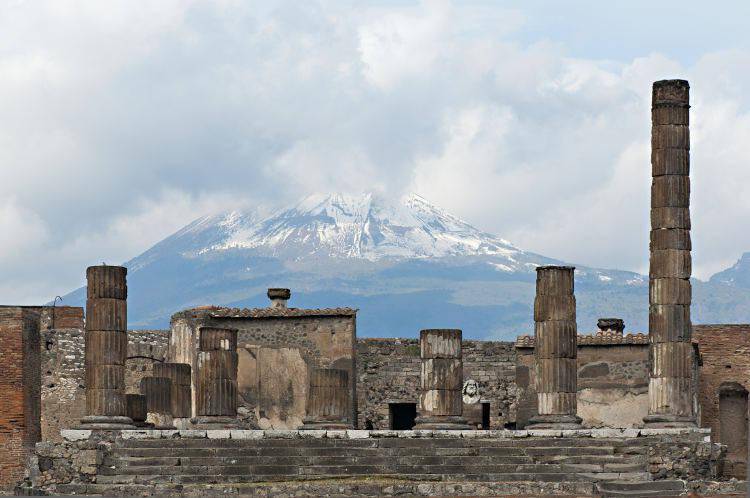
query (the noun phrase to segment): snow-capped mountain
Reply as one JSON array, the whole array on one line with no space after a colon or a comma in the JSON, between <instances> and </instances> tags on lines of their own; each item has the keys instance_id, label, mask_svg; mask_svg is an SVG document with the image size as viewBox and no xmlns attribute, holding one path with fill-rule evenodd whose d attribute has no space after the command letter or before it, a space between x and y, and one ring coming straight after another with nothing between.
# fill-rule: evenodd
<instances>
[{"instance_id":1,"label":"snow-capped mountain","mask_svg":"<svg viewBox=\"0 0 750 498\"><path fill-rule=\"evenodd\" d=\"M564 263L559 260L528 252L497 236L484 232L413 194L395 201L370 194L353 195L315 195L265 216L262 211L232 212L200 218L125 264L129 269L129 323L132 328L166 327L173 312L195 305L266 306L265 290L269 287L291 287L293 307L359 307L358 332L361 336L414 336L421 327L461 327L468 338L509 338L531 332L536 265ZM581 332L591 332L600 316L624 317L628 331L646 331L648 310L647 277L631 272L597 269L576 264L576 290L578 321ZM695 322L711 321L716 308L726 302L722 289L728 285L694 282ZM65 305L85 305L85 293L83 287L64 298ZM750 307L741 302L731 308L733 318Z\"/></svg>"},{"instance_id":2,"label":"snow-capped mountain","mask_svg":"<svg viewBox=\"0 0 750 498\"><path fill-rule=\"evenodd\" d=\"M202 234L190 242L202 241L201 247L191 247L191 253L202 254L231 249L247 249L259 255L300 260L313 257L334 258L359 258L375 261L386 258L422 258L477 255L503 255L513 262L513 256L522 252L507 241L480 231L415 194L410 195L392 204L369 193L358 196L337 194L329 195L314 195L291 207L283 209L260 221L256 216L233 212L217 217L204 218L191 224L176 235ZM211 236L203 236L207 231Z\"/></svg>"}]
</instances>

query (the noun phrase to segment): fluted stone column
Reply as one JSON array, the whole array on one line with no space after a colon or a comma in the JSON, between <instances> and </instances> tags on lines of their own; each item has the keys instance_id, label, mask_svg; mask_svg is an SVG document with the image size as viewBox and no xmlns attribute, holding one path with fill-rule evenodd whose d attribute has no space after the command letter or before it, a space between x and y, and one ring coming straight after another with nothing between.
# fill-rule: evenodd
<instances>
[{"instance_id":1,"label":"fluted stone column","mask_svg":"<svg viewBox=\"0 0 750 498\"><path fill-rule=\"evenodd\" d=\"M152 424L157 428L162 429L173 428L172 418L172 380L166 377L145 377L141 379L140 388L141 394L146 397L147 415L146 421Z\"/></svg>"},{"instance_id":2,"label":"fluted stone column","mask_svg":"<svg viewBox=\"0 0 750 498\"><path fill-rule=\"evenodd\" d=\"M231 427L236 427L238 423L237 416L238 395L237 382L238 357L237 352L237 329L210 327L201 327L199 334L200 350L197 363L196 418L192 420L194 425L216 427L222 426Z\"/></svg>"},{"instance_id":3,"label":"fluted stone column","mask_svg":"<svg viewBox=\"0 0 750 498\"><path fill-rule=\"evenodd\" d=\"M350 395L349 374L347 370L339 369L313 369L310 374L306 410L306 416L300 429L349 429L353 427L350 418L349 399Z\"/></svg>"},{"instance_id":4,"label":"fluted stone column","mask_svg":"<svg viewBox=\"0 0 750 498\"><path fill-rule=\"evenodd\" d=\"M462 355L462 331L458 329L427 329L420 332L421 365L421 384L418 413L415 429L454 429L467 430L471 428L463 417L463 400L462 396L463 378Z\"/></svg>"},{"instance_id":5,"label":"fluted stone column","mask_svg":"<svg viewBox=\"0 0 750 498\"><path fill-rule=\"evenodd\" d=\"M574 268L563 266L543 266L537 268L536 295L534 306L535 334L535 351L536 386L538 402L538 414L530 419L530 428L569 429L580 428L581 418L577 416L577 344L576 303L574 293Z\"/></svg>"},{"instance_id":6,"label":"fluted stone column","mask_svg":"<svg viewBox=\"0 0 750 498\"><path fill-rule=\"evenodd\" d=\"M141 394L126 394L127 416L133 420L133 424L137 427L146 427L154 425L146 422L147 416L147 406L146 397Z\"/></svg>"},{"instance_id":7,"label":"fluted stone column","mask_svg":"<svg viewBox=\"0 0 750 498\"><path fill-rule=\"evenodd\" d=\"M174 424L179 427L187 424L191 416L191 368L189 364L175 363L155 363L153 370L153 376L169 378L171 381L171 412Z\"/></svg>"},{"instance_id":8,"label":"fluted stone column","mask_svg":"<svg viewBox=\"0 0 750 498\"><path fill-rule=\"evenodd\" d=\"M694 426L696 421L693 404L692 368L693 352L691 341L692 328L690 316L691 292L691 247L689 202L690 192L689 169L689 82L682 80L662 80L654 83L652 97L652 169L649 298L650 373L649 386L649 414L644 420L649 426L666 427Z\"/></svg>"},{"instance_id":9,"label":"fluted stone column","mask_svg":"<svg viewBox=\"0 0 750 498\"><path fill-rule=\"evenodd\" d=\"M87 268L87 295L85 329L85 355L86 415L81 421L81 428L113 430L133 428L133 421L126 415L127 411L125 392L125 363L127 355L127 288L126 279L127 269L123 267L102 265Z\"/></svg>"}]
</instances>

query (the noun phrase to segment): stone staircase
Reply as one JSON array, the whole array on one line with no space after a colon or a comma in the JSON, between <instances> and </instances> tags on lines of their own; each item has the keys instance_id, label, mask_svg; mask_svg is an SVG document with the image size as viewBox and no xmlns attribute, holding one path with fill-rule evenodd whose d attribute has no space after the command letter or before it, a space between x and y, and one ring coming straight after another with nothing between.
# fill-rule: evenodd
<instances>
[{"instance_id":1,"label":"stone staircase","mask_svg":"<svg viewBox=\"0 0 750 498\"><path fill-rule=\"evenodd\" d=\"M628 496L628 484L650 484L646 466L649 437L629 438L424 438L385 437L360 439L310 438L219 439L199 438L117 440L106 453L93 484L72 484L58 490L68 493L121 495L172 494L203 496L224 494L317 496L324 495L383 495L387 494L494 495L587 495Z\"/></svg>"}]
</instances>

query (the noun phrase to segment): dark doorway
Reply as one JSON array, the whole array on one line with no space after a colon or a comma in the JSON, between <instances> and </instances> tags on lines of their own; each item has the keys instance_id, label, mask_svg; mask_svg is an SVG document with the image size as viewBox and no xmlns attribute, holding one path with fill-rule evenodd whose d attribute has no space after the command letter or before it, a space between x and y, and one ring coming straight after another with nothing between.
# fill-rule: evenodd
<instances>
[{"instance_id":1,"label":"dark doorway","mask_svg":"<svg viewBox=\"0 0 750 498\"><path fill-rule=\"evenodd\" d=\"M411 430L415 426L416 412L416 403L389 403L390 429L397 430Z\"/></svg>"},{"instance_id":2,"label":"dark doorway","mask_svg":"<svg viewBox=\"0 0 750 498\"><path fill-rule=\"evenodd\" d=\"M490 402L482 402L482 430L490 430Z\"/></svg>"}]
</instances>

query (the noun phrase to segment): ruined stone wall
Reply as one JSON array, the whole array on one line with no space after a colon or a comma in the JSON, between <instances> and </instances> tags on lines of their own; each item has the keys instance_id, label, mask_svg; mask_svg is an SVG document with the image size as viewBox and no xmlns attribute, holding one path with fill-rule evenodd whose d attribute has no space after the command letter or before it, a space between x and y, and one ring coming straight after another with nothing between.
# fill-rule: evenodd
<instances>
[{"instance_id":1,"label":"ruined stone wall","mask_svg":"<svg viewBox=\"0 0 750 498\"><path fill-rule=\"evenodd\" d=\"M66 328L46 330L42 332L41 360L42 380L42 406L41 421L43 441L61 441L60 429L69 428L77 424L85 414L86 401L85 392L84 348L84 333L82 323L79 328Z\"/></svg>"},{"instance_id":2,"label":"ruined stone wall","mask_svg":"<svg viewBox=\"0 0 750 498\"><path fill-rule=\"evenodd\" d=\"M588 427L639 427L648 410L648 344L611 344L581 345L579 339L578 356L578 390L577 394L578 414L583 420L583 424ZM519 347L516 380L519 390L517 427L524 427L530 417L536 413L536 400L533 347Z\"/></svg>"},{"instance_id":3,"label":"ruined stone wall","mask_svg":"<svg viewBox=\"0 0 750 498\"><path fill-rule=\"evenodd\" d=\"M343 315L320 313L316 310L300 310L278 311L259 309L259 313L277 316L248 316L206 317L192 315L190 310L174 315L172 322L172 334L169 347L169 361L189 362L196 369L198 331L201 326L238 328L238 385L239 399L238 416L250 424L263 429L295 429L301 425L304 417L309 380L309 373L312 368L334 368L348 370L350 382L350 419L356 424L357 408L355 374L356 358L354 352L356 337L356 318L353 312Z\"/></svg>"},{"instance_id":4,"label":"ruined stone wall","mask_svg":"<svg viewBox=\"0 0 750 498\"><path fill-rule=\"evenodd\" d=\"M72 313L65 318L61 313L61 308L56 309L55 327L70 326L74 328L57 328L42 331L40 335L41 405L41 440L46 441L60 441L60 430L75 426L85 414L85 377L84 356L85 345L82 308L78 317ZM169 330L130 330L128 334L128 359L126 365L126 392L139 393L140 378L151 374L154 362L164 361L167 349L169 337ZM52 322L43 319L42 323L52 327ZM50 315L45 312L44 318Z\"/></svg>"},{"instance_id":5,"label":"ruined stone wall","mask_svg":"<svg viewBox=\"0 0 750 498\"><path fill-rule=\"evenodd\" d=\"M359 415L360 428L389 429L389 403L417 403L419 391L421 366L419 341L415 339L360 339L357 344ZM515 349L513 343L505 342L477 341L463 340L462 345L464 381L474 380L478 383L481 402L490 402L490 428L501 428L515 421L516 399L515 376Z\"/></svg>"},{"instance_id":6,"label":"ruined stone wall","mask_svg":"<svg viewBox=\"0 0 750 498\"><path fill-rule=\"evenodd\" d=\"M39 312L33 309L21 307L0 307L0 365L2 369L0 380L0 490L9 488L24 476L27 460L34 453L34 445L40 438L39 412L41 408L40 387L39 318Z\"/></svg>"},{"instance_id":7,"label":"ruined stone wall","mask_svg":"<svg viewBox=\"0 0 750 498\"><path fill-rule=\"evenodd\" d=\"M702 427L711 427L714 438L720 438L719 413L719 387L726 382L737 382L750 391L750 324L738 324L736 325L693 325L693 339L698 342L700 355L702 362L700 373L699 400L701 408L701 417L700 422Z\"/></svg>"},{"instance_id":8,"label":"ruined stone wall","mask_svg":"<svg viewBox=\"0 0 750 498\"><path fill-rule=\"evenodd\" d=\"M719 409L720 389L722 384L734 382L750 391L750 324L733 324L729 325L693 325L693 341L698 343L701 362L698 395L700 410L700 427L709 427L712 431L712 436L715 441L727 441L735 435L721 434L721 414ZM727 474L743 477L746 471L744 461L739 461L736 469L726 468ZM741 433L741 428L736 426L736 434Z\"/></svg>"},{"instance_id":9,"label":"ruined stone wall","mask_svg":"<svg viewBox=\"0 0 750 498\"><path fill-rule=\"evenodd\" d=\"M128 330L128 348L126 365L125 382L126 393L140 393L140 380L144 377L151 376L153 372L153 364L159 362L164 362L167 355L169 340L169 330Z\"/></svg>"}]
</instances>

